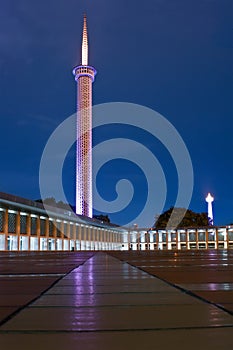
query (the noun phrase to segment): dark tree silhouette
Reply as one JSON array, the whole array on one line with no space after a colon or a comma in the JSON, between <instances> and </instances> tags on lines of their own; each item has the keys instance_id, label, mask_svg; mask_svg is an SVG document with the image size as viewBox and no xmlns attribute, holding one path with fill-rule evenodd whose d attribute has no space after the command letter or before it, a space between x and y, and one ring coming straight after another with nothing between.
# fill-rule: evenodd
<instances>
[{"instance_id":1,"label":"dark tree silhouette","mask_svg":"<svg viewBox=\"0 0 233 350\"><path fill-rule=\"evenodd\" d=\"M162 229L166 228L169 222L169 228L170 227L172 228L179 227L177 228L186 227L199 227L208 226L209 222L207 213L196 213L190 210L187 210L183 208L177 208L171 207L170 209L166 211L158 217L156 219L154 226L154 228L158 229ZM170 220L170 223L169 220L173 211L174 217ZM185 214L181 221L180 220L181 215L185 212Z\"/></svg>"},{"instance_id":2,"label":"dark tree silhouette","mask_svg":"<svg viewBox=\"0 0 233 350\"><path fill-rule=\"evenodd\" d=\"M43 200L41 199L37 199L36 202L40 203L44 204L43 203L49 206L50 206L63 209L70 210L70 206L72 208L69 204L62 202L64 201L59 201L57 202L54 197L48 197Z\"/></svg>"},{"instance_id":3,"label":"dark tree silhouette","mask_svg":"<svg viewBox=\"0 0 233 350\"><path fill-rule=\"evenodd\" d=\"M109 219L108 215L104 215L100 214L101 215L94 215L93 217L98 220L108 223L110 223L110 219Z\"/></svg>"}]
</instances>

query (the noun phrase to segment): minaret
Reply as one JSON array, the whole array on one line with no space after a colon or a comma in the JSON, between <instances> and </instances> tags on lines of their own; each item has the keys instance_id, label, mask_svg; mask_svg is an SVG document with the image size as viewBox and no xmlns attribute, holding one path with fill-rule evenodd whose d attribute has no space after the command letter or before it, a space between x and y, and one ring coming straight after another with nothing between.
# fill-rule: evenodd
<instances>
[{"instance_id":1,"label":"minaret","mask_svg":"<svg viewBox=\"0 0 233 350\"><path fill-rule=\"evenodd\" d=\"M212 203L214 200L214 196L213 198L209 192L206 198L206 202L208 203L208 215L209 225L213 225L214 224L213 220L213 216Z\"/></svg>"},{"instance_id":2,"label":"minaret","mask_svg":"<svg viewBox=\"0 0 233 350\"><path fill-rule=\"evenodd\" d=\"M82 59L81 64L73 69L73 73L77 84L77 129L76 174L76 214L86 215L84 216L92 217L93 213L92 212L93 208L92 203L92 85L96 72L94 68L88 65L88 37L86 16L84 15L82 43Z\"/></svg>"}]
</instances>

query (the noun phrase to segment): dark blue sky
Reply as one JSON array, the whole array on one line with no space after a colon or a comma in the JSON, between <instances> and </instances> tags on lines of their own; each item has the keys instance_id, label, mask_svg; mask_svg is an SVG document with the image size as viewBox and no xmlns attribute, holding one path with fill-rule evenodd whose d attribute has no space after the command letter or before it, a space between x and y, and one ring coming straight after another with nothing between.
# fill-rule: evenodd
<instances>
[{"instance_id":1,"label":"dark blue sky","mask_svg":"<svg viewBox=\"0 0 233 350\"><path fill-rule=\"evenodd\" d=\"M33 0L0 0L0 80L1 154L0 191L33 199L40 198L38 177L40 158L47 140L53 131L62 121L75 112L76 100L76 86L71 72L73 67L80 62L80 49L83 12L87 12L90 49L90 63L99 71L93 86L95 104L118 101L136 103L156 110L170 121L181 135L190 153L194 170L194 189L190 209L197 211L206 211L205 195L210 191L214 196L215 224L225 224L233 222L233 164L232 160L233 132L233 90L232 29L233 9L232 0L148 0L144 2L136 0L85 0L49 0L41 2ZM122 224L132 217L145 198L146 184L142 174L131 163L119 165L117 159L112 167L108 163L102 171L102 178L99 183L101 193L108 199L114 199L114 182L121 177L131 178L135 185L135 201L124 212L110 216L112 221ZM154 152L161 163L167 179L168 193L165 210L174 204L177 188L177 176L173 174L169 156L157 141L142 133L131 130L132 138L143 143ZM64 184L69 202L74 199L74 160L70 156L64 166ZM96 143L110 133L124 137L127 130L115 129L100 132L93 136Z\"/></svg>"}]
</instances>

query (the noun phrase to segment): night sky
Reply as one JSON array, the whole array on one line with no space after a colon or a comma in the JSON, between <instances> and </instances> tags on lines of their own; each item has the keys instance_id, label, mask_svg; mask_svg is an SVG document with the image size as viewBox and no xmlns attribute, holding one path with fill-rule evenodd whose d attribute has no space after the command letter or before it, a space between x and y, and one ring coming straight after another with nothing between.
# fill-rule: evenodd
<instances>
[{"instance_id":1,"label":"night sky","mask_svg":"<svg viewBox=\"0 0 233 350\"><path fill-rule=\"evenodd\" d=\"M83 12L87 14L89 38L89 61L98 71L93 87L93 103L128 102L148 107L160 113L172 123L183 139L191 156L194 172L194 187L190 209L199 212L207 211L205 197L209 191L215 196L214 206L215 224L219 225L233 223L233 164L232 160L233 132L233 81L232 28L233 6L232 0L117 0L79 0L49 0L40 2L33 0L0 0L0 88L1 148L0 191L32 199L40 199L39 180L39 168L42 151L50 135L60 123L76 111L76 84L72 75L72 68L80 62L80 53ZM123 225L135 217L146 197L147 186L143 173L133 163L117 159L104 166L97 178L100 193L109 201L116 197L115 184L120 178L129 178L135 186L135 197L131 205L121 212L109 215L112 221ZM146 133L112 126L94 131L94 144L108 137L130 137L140 142L153 151L160 162L166 176L168 192L164 210L174 205L177 192L177 176L173 170L169 155L159 142ZM74 166L74 149L71 149L64 166L63 173L64 186L68 201L74 204ZM148 222L149 227L154 221L153 216Z\"/></svg>"}]
</instances>

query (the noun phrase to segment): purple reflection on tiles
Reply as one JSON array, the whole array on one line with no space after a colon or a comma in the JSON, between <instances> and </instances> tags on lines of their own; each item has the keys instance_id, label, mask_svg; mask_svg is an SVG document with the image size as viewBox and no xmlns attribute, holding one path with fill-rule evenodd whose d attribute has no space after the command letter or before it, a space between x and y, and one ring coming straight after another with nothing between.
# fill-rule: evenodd
<instances>
[{"instance_id":1,"label":"purple reflection on tiles","mask_svg":"<svg viewBox=\"0 0 233 350\"><path fill-rule=\"evenodd\" d=\"M91 305L93 304L94 285L95 287L94 281L93 264L93 260L89 259L88 263L85 264L86 271L85 272L87 273L79 273L77 268L77 273L74 273L74 289L76 293L75 294L75 303L77 306L80 305L85 305L87 302L87 295L89 295L90 299L91 300L87 303Z\"/></svg>"}]
</instances>

